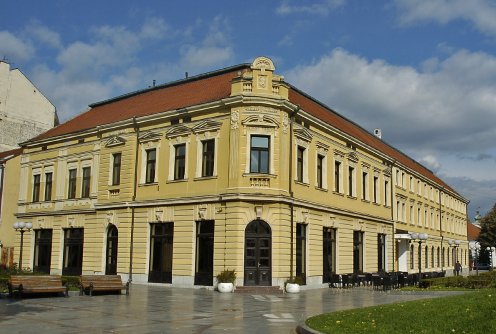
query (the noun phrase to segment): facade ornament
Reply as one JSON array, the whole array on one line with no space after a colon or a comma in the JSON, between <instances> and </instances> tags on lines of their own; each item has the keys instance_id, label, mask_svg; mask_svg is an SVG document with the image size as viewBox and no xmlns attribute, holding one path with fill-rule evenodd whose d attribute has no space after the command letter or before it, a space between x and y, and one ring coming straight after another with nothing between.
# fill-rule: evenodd
<instances>
[{"instance_id":1,"label":"facade ornament","mask_svg":"<svg viewBox=\"0 0 496 334\"><path fill-rule=\"evenodd\" d=\"M238 124L239 119L239 115L238 111L232 111L231 114L231 129L235 130L238 129L239 125Z\"/></svg>"}]
</instances>

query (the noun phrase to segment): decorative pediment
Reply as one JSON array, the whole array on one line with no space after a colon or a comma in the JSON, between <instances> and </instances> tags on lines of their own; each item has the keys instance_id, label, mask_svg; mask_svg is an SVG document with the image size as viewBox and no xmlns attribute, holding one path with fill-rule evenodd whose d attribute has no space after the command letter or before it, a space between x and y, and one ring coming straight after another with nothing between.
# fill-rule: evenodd
<instances>
[{"instance_id":1,"label":"decorative pediment","mask_svg":"<svg viewBox=\"0 0 496 334\"><path fill-rule=\"evenodd\" d=\"M141 143L146 142L155 141L159 141L161 137L160 134L154 132L148 131L149 132L145 132L139 136L139 140Z\"/></svg>"},{"instance_id":2,"label":"decorative pediment","mask_svg":"<svg viewBox=\"0 0 496 334\"><path fill-rule=\"evenodd\" d=\"M192 128L192 131L196 134L209 131L217 131L221 128L222 123L212 120L206 120L199 123Z\"/></svg>"},{"instance_id":3,"label":"decorative pediment","mask_svg":"<svg viewBox=\"0 0 496 334\"><path fill-rule=\"evenodd\" d=\"M168 130L165 136L170 139L171 138L182 136L187 136L191 134L191 129L188 127L182 124L179 124L174 126Z\"/></svg>"},{"instance_id":4,"label":"decorative pediment","mask_svg":"<svg viewBox=\"0 0 496 334\"><path fill-rule=\"evenodd\" d=\"M104 145L106 146L104 147L116 147L114 146L124 145L126 141L123 137L116 135L107 139Z\"/></svg>"},{"instance_id":5,"label":"decorative pediment","mask_svg":"<svg viewBox=\"0 0 496 334\"><path fill-rule=\"evenodd\" d=\"M312 134L307 128L302 127L300 128L296 128L294 131L295 136L298 137L298 138L308 142L311 142L313 137Z\"/></svg>"},{"instance_id":6,"label":"decorative pediment","mask_svg":"<svg viewBox=\"0 0 496 334\"><path fill-rule=\"evenodd\" d=\"M329 148L329 146L321 142L317 141L316 145L317 147L317 151L319 155L321 155L326 156L328 152Z\"/></svg>"},{"instance_id":7,"label":"decorative pediment","mask_svg":"<svg viewBox=\"0 0 496 334\"><path fill-rule=\"evenodd\" d=\"M263 71L267 70L272 71L276 70L274 64L270 58L264 57L257 57L253 62L251 68L254 69L258 69Z\"/></svg>"},{"instance_id":8,"label":"decorative pediment","mask_svg":"<svg viewBox=\"0 0 496 334\"><path fill-rule=\"evenodd\" d=\"M252 115L245 118L241 123L245 126L269 127L274 127L272 128L278 127L280 126L279 122L273 117L268 115L260 114L258 115Z\"/></svg>"},{"instance_id":9,"label":"decorative pediment","mask_svg":"<svg viewBox=\"0 0 496 334\"><path fill-rule=\"evenodd\" d=\"M359 158L357 153L354 151L351 152L347 154L349 155L347 155L349 160L356 162L358 162Z\"/></svg>"}]
</instances>

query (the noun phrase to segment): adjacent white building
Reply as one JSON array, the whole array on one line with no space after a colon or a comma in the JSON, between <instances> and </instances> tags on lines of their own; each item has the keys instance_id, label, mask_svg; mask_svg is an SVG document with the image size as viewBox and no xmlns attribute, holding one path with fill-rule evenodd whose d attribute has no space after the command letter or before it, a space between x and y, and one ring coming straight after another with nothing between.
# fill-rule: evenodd
<instances>
[{"instance_id":1,"label":"adjacent white building","mask_svg":"<svg viewBox=\"0 0 496 334\"><path fill-rule=\"evenodd\" d=\"M0 61L0 152L18 148L18 143L23 142L48 130L58 124L58 119L55 107L23 73L18 69L11 69L9 64L4 61Z\"/></svg>"}]
</instances>

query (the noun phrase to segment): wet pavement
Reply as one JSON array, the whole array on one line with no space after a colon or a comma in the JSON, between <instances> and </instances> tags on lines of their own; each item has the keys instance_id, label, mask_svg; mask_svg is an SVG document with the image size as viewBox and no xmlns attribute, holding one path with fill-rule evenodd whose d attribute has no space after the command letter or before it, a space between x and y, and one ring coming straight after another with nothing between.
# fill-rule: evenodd
<instances>
[{"instance_id":1,"label":"wet pavement","mask_svg":"<svg viewBox=\"0 0 496 334\"><path fill-rule=\"evenodd\" d=\"M132 284L129 295L117 295L81 296L73 294L69 297L51 297L16 299L0 298L0 333L52 333L235 333L293 333L297 325L304 323L305 319L310 316L332 311L443 296L454 292L426 292L374 291L369 288L304 290L297 294L263 295L232 293L224 294L204 289L184 289L161 286Z\"/></svg>"}]
</instances>

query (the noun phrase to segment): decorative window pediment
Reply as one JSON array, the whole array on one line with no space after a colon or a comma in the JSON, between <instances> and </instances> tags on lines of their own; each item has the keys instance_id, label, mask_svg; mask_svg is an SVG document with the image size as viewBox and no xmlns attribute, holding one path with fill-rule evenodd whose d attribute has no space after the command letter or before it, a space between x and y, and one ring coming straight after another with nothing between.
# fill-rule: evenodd
<instances>
[{"instance_id":1,"label":"decorative window pediment","mask_svg":"<svg viewBox=\"0 0 496 334\"><path fill-rule=\"evenodd\" d=\"M141 143L155 141L159 141L161 137L160 134L153 132L149 131L144 133L139 136L139 140Z\"/></svg>"},{"instance_id":2,"label":"decorative window pediment","mask_svg":"<svg viewBox=\"0 0 496 334\"><path fill-rule=\"evenodd\" d=\"M187 136L191 134L191 129L188 127L182 124L179 124L173 127L168 130L165 136L169 139L171 138L183 136Z\"/></svg>"},{"instance_id":3,"label":"decorative window pediment","mask_svg":"<svg viewBox=\"0 0 496 334\"><path fill-rule=\"evenodd\" d=\"M311 133L307 128L301 127L302 128L297 128L294 130L295 136L302 140L309 142L311 142L313 137Z\"/></svg>"},{"instance_id":4,"label":"decorative window pediment","mask_svg":"<svg viewBox=\"0 0 496 334\"><path fill-rule=\"evenodd\" d=\"M107 139L107 140L104 145L106 146L104 147L113 147L121 145L124 145L126 141L125 139L117 135L116 135Z\"/></svg>"},{"instance_id":5,"label":"decorative window pediment","mask_svg":"<svg viewBox=\"0 0 496 334\"><path fill-rule=\"evenodd\" d=\"M358 162L359 158L358 159L358 154L356 152L352 151L353 152L348 153L348 159L354 162Z\"/></svg>"},{"instance_id":6,"label":"decorative window pediment","mask_svg":"<svg viewBox=\"0 0 496 334\"><path fill-rule=\"evenodd\" d=\"M268 115L258 114L260 115L253 115L249 116L242 121L242 124L245 126L268 127L272 127L275 128L280 126L279 122L273 117Z\"/></svg>"},{"instance_id":7,"label":"decorative window pediment","mask_svg":"<svg viewBox=\"0 0 496 334\"><path fill-rule=\"evenodd\" d=\"M196 134L209 131L218 131L223 123L211 120L206 120L199 123L192 128L192 131Z\"/></svg>"},{"instance_id":8,"label":"decorative window pediment","mask_svg":"<svg viewBox=\"0 0 496 334\"><path fill-rule=\"evenodd\" d=\"M321 142L317 141L316 146L317 146L317 150L318 154L325 156L326 156L329 150L329 146Z\"/></svg>"}]
</instances>

